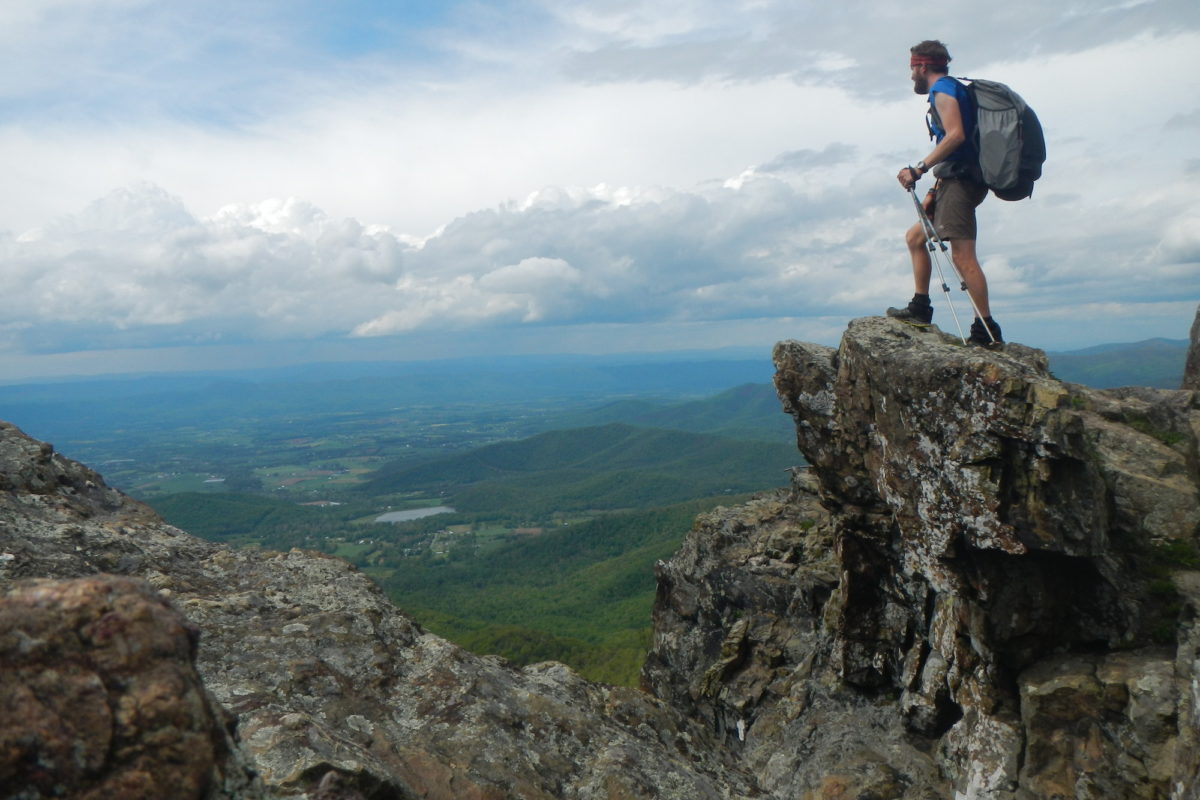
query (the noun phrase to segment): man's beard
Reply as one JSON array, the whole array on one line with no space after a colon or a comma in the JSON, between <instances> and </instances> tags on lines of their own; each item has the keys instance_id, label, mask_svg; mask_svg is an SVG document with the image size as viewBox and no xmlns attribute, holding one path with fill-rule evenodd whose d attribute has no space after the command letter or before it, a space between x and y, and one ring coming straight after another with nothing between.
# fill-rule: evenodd
<instances>
[{"instance_id":1,"label":"man's beard","mask_svg":"<svg viewBox=\"0 0 1200 800\"><path fill-rule=\"evenodd\" d=\"M920 76L913 79L914 88L913 89L914 93L919 94L927 94L929 90L929 84L928 79L924 76Z\"/></svg>"}]
</instances>

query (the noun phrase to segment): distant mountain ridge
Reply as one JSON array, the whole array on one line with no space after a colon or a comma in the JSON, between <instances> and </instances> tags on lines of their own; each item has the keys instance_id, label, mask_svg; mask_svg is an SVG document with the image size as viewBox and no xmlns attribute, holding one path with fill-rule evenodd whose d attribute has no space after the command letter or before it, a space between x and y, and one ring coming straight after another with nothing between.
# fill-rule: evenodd
<instances>
[{"instance_id":1,"label":"distant mountain ridge","mask_svg":"<svg viewBox=\"0 0 1200 800\"><path fill-rule=\"evenodd\" d=\"M1097 388L1114 388L1124 386L1144 386L1163 389L1180 389L1189 344L1188 341L1156 338L1133 343L1103 344L1075 351L1047 353L1052 371L1060 379Z\"/></svg>"},{"instance_id":2,"label":"distant mountain ridge","mask_svg":"<svg viewBox=\"0 0 1200 800\"><path fill-rule=\"evenodd\" d=\"M644 426L711 434L752 441L787 442L792 436L792 425L778 407L778 399L774 389L769 383L746 383L706 398L666 405L643 400L618 401L587 412L568 413L551 422L553 428L570 428L604 421L621 422Z\"/></svg>"}]
</instances>

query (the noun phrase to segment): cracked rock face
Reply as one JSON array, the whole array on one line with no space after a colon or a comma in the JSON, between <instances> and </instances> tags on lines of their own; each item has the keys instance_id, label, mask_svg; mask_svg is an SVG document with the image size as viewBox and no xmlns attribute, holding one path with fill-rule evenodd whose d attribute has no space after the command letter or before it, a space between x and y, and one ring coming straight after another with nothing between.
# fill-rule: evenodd
<instances>
[{"instance_id":1,"label":"cracked rock face","mask_svg":"<svg viewBox=\"0 0 1200 800\"><path fill-rule=\"evenodd\" d=\"M949 797L950 787L922 746L906 729L897 705L848 687L830 667L830 655L837 642L826 616L839 602L836 595L843 580L832 517L820 505L812 477L798 471L792 488L736 508L720 508L700 517L677 555L657 566L659 585L654 614L655 640L642 674L648 690L703 719L744 762L772 798L868 797Z\"/></svg>"},{"instance_id":2,"label":"cracked rock face","mask_svg":"<svg viewBox=\"0 0 1200 800\"><path fill-rule=\"evenodd\" d=\"M1137 389L1094 391L1054 379L1041 352L1010 343L1000 352L963 348L957 339L878 317L852 321L838 349L789 341L775 347L776 385L785 410L795 418L798 446L811 467L773 511L747 507L702 519L677 555L661 566L654 647L643 675L650 690L708 719L776 796L834 796L835 791L891 798L1184 797L1196 784L1196 593L1173 559L1197 552L1200 401L1196 392Z\"/></svg>"}]
</instances>

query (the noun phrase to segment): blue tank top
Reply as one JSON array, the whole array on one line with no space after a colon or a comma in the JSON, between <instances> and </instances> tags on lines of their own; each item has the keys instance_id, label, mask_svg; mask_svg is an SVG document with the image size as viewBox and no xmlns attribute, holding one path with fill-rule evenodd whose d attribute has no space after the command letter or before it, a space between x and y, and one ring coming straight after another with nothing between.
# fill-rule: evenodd
<instances>
[{"instance_id":1,"label":"blue tank top","mask_svg":"<svg viewBox=\"0 0 1200 800\"><path fill-rule=\"evenodd\" d=\"M961 82L948 76L941 76L930 88L928 97L930 105L929 120L928 124L931 133L937 142L941 142L945 135L935 104L935 93L944 93L954 97L958 103L966 138L963 144L950 154L944 161L951 162L965 162L972 165L977 160L975 153L974 135L976 120L975 108L969 92Z\"/></svg>"}]
</instances>

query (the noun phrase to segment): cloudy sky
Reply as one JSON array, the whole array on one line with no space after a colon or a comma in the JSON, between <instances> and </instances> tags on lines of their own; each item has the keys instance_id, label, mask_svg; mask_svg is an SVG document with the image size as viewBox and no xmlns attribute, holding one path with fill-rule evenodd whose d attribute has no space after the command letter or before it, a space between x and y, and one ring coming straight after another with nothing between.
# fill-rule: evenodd
<instances>
[{"instance_id":1,"label":"cloudy sky","mask_svg":"<svg viewBox=\"0 0 1200 800\"><path fill-rule=\"evenodd\" d=\"M762 347L786 337L835 343L847 321L908 300L912 280L901 237L914 212L894 174L927 153L922 97L913 94L906 60L911 44L933 36L950 45L953 73L1009 82L1035 107L1046 129L1050 157L1033 199L1013 204L990 198L981 209L980 251L1006 338L1053 350L1154 337L1185 338L1200 297L1200 8L1194 0L962 1L933 16L884 0L833 3L804 0L474 0L2 0L0 21L0 380L46 375L237 366L307 360ZM954 330L943 296L935 290L938 323Z\"/></svg>"}]
</instances>

